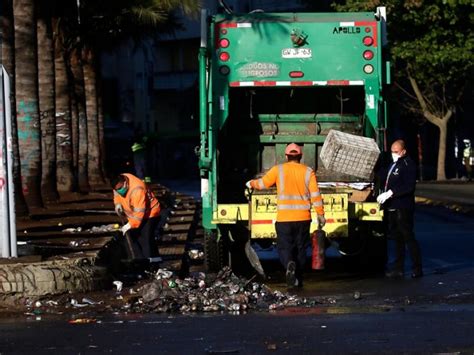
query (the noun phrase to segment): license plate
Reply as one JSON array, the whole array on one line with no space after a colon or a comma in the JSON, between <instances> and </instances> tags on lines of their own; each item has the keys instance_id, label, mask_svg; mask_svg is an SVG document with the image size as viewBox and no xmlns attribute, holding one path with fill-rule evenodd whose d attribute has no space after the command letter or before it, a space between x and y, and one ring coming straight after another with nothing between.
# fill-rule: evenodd
<instances>
[{"instance_id":1,"label":"license plate","mask_svg":"<svg viewBox=\"0 0 474 355\"><path fill-rule=\"evenodd\" d=\"M309 48L284 48L286 49L282 49L282 58L311 58L312 56L312 50Z\"/></svg>"}]
</instances>

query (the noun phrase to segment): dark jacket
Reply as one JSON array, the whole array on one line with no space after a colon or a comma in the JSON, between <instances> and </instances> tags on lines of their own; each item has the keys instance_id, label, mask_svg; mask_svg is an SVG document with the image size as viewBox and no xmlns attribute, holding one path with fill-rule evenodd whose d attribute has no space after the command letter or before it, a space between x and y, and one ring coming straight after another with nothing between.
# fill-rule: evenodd
<instances>
[{"instance_id":1,"label":"dark jacket","mask_svg":"<svg viewBox=\"0 0 474 355\"><path fill-rule=\"evenodd\" d=\"M384 191L392 190L393 194L383 205L383 209L414 209L415 205L416 170L415 164L411 158L406 156L399 159L390 173L387 181L387 175L392 165L391 163L386 170L381 182L384 189Z\"/></svg>"}]
</instances>

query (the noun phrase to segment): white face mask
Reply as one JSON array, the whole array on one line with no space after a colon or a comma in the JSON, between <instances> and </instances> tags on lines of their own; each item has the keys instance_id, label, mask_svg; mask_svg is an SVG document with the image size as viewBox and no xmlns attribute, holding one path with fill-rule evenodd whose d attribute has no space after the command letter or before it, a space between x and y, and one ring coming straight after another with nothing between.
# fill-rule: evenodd
<instances>
[{"instance_id":1,"label":"white face mask","mask_svg":"<svg viewBox=\"0 0 474 355\"><path fill-rule=\"evenodd\" d=\"M395 153L391 153L393 161L396 162L397 162L400 157L399 155Z\"/></svg>"}]
</instances>

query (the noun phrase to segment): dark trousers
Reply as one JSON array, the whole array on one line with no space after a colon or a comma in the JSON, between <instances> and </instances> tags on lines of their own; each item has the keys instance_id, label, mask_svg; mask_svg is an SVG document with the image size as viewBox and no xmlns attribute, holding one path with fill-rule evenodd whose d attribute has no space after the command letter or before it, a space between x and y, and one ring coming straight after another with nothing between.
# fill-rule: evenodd
<instances>
[{"instance_id":1,"label":"dark trousers","mask_svg":"<svg viewBox=\"0 0 474 355\"><path fill-rule=\"evenodd\" d=\"M412 261L412 270L415 272L422 272L422 264L421 253L419 245L415 238L414 229L414 210L410 209L397 209L395 210L391 210L385 211L387 219L388 234L388 238L395 240L396 247L395 254L395 259L393 265L393 270L399 271L403 272L405 259L405 248L408 248Z\"/></svg>"},{"instance_id":2,"label":"dark trousers","mask_svg":"<svg viewBox=\"0 0 474 355\"><path fill-rule=\"evenodd\" d=\"M131 242L134 253L136 258L146 258L158 256L158 252L157 243L155 237L155 231L159 218L159 217L152 218L146 219L138 229L131 229L129 232L131 238Z\"/></svg>"},{"instance_id":3,"label":"dark trousers","mask_svg":"<svg viewBox=\"0 0 474 355\"><path fill-rule=\"evenodd\" d=\"M310 220L307 221L283 222L276 222L275 227L277 235L277 248L279 255L280 261L284 268L287 269L288 262L293 261L296 263L296 278L301 281L304 268L306 261L306 250L310 243L309 230L310 232Z\"/></svg>"}]
</instances>

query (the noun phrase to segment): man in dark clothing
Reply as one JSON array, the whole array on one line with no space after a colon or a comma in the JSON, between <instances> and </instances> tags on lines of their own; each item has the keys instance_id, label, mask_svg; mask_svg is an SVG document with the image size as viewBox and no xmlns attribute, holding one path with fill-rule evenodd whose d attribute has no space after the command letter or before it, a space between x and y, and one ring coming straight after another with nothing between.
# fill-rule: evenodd
<instances>
[{"instance_id":1,"label":"man in dark clothing","mask_svg":"<svg viewBox=\"0 0 474 355\"><path fill-rule=\"evenodd\" d=\"M404 273L405 247L407 247L410 253L412 261L412 277L417 278L423 276L421 254L420 248L415 238L414 229L414 212L415 204L414 197L416 182L416 167L413 161L407 155L404 140L397 140L391 145L391 150L393 162L383 176L384 192L377 197L377 202L383 206L388 230L388 237L395 240L396 244L396 255L393 268L387 271L386 276L392 278L398 278L403 277Z\"/></svg>"}]
</instances>

